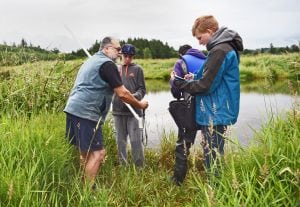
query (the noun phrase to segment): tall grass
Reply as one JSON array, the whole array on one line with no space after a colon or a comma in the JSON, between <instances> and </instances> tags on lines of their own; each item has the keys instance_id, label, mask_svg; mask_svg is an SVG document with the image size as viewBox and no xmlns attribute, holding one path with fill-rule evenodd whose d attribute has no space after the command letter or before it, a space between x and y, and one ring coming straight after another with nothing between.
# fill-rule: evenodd
<instances>
[{"instance_id":1,"label":"tall grass","mask_svg":"<svg viewBox=\"0 0 300 207\"><path fill-rule=\"evenodd\" d=\"M0 67L0 107L2 112L14 115L22 113L35 113L40 110L57 111L61 111L65 103L75 78L77 72L84 60L69 61L55 60L57 61L47 62L43 61L39 62L29 63L20 66L6 67ZM269 55L253 56L242 56L241 61L241 80L259 80L267 85L274 84L278 78L293 77L296 81L288 83L288 79L283 79L280 83L295 85L299 79L300 65L299 54L289 54L285 55L279 55L273 56ZM169 90L169 85L165 84L169 79L172 69L176 59L170 59L168 60L136 60L136 62L142 66L144 70L148 92L163 90ZM250 85L243 87L246 90L259 90L258 84ZM158 81L161 80L166 82Z\"/></svg>"},{"instance_id":2,"label":"tall grass","mask_svg":"<svg viewBox=\"0 0 300 207\"><path fill-rule=\"evenodd\" d=\"M64 60L65 56L64 54L58 54L36 47L18 47L10 46L0 45L0 66L11 66L20 65L26 63L31 63L44 60L56 60L61 59L59 60Z\"/></svg>"},{"instance_id":3,"label":"tall grass","mask_svg":"<svg viewBox=\"0 0 300 207\"><path fill-rule=\"evenodd\" d=\"M33 113L37 113L41 110L56 111L61 111L63 108L73 83L75 75L79 68L81 62L72 62L54 61L52 62L41 62L30 64L26 64L21 66L1 68L0 72L3 71L9 71L9 76L2 79L0 83L0 106L2 113L13 115L19 115L23 113L29 114Z\"/></svg>"},{"instance_id":4,"label":"tall grass","mask_svg":"<svg viewBox=\"0 0 300 207\"><path fill-rule=\"evenodd\" d=\"M108 155L97 179L98 190L93 192L81 182L82 173L79 169L77 151L68 145L64 139L64 121L65 117L63 113L51 113L45 112L29 117L25 116L16 118L1 117L0 124L1 141L0 148L0 194L1 206L295 206L300 205L300 159L300 116L299 109L283 119L277 117L270 120L256 136L256 144L244 150L227 150L224 168L220 178L207 178L203 170L203 166L196 167L203 162L199 150L192 150L189 162L189 172L186 180L182 187L177 187L170 182L174 160L175 136L171 135L164 138L159 151L146 150L146 165L144 169L136 169L132 163L126 167L118 165L114 132L110 122L106 123L104 131Z\"/></svg>"},{"instance_id":5,"label":"tall grass","mask_svg":"<svg viewBox=\"0 0 300 207\"><path fill-rule=\"evenodd\" d=\"M253 81L241 84L241 90L243 93L252 92L264 94L272 94L276 93L285 94L296 94L294 93L300 94L300 89L299 84L300 82L295 80L286 79L279 81L272 82L270 81L266 78L267 79Z\"/></svg>"},{"instance_id":6,"label":"tall grass","mask_svg":"<svg viewBox=\"0 0 300 207\"><path fill-rule=\"evenodd\" d=\"M170 78L170 74L173 69L174 63L175 65L176 59L174 58L172 59L139 59L135 60L136 63L140 65L144 70L145 79L155 79L168 81Z\"/></svg>"},{"instance_id":7,"label":"tall grass","mask_svg":"<svg viewBox=\"0 0 300 207\"><path fill-rule=\"evenodd\" d=\"M263 79L266 77L270 77L274 80L288 78L298 80L300 79L300 57L299 53L293 53L289 54L284 54L278 55L264 54L253 56L241 56L240 75L241 81L245 82L254 80L259 79Z\"/></svg>"},{"instance_id":8,"label":"tall grass","mask_svg":"<svg viewBox=\"0 0 300 207\"><path fill-rule=\"evenodd\" d=\"M44 62L29 64L11 68L0 68L0 72L7 69L11 75L3 77L0 83L0 107L1 111L0 124L0 206L173 206L300 206L300 120L299 103L295 102L292 112L284 118L270 116L270 120L256 135L254 144L245 150L235 146L234 150L228 147L225 154L225 162L222 167L222 172L220 178L206 177L203 167L202 155L198 148L194 148L189 158L189 172L186 180L182 187L175 186L170 180L174 163L175 134L165 135L158 150L146 149L146 166L142 169L136 169L132 163L125 167L118 164L114 130L109 119L105 124L103 130L108 155L97 178L97 191L93 192L81 182L82 174L79 168L78 151L68 144L64 138L65 124L65 115L61 111L74 80L77 71L81 62L69 62L57 61L55 62Z\"/></svg>"}]
</instances>

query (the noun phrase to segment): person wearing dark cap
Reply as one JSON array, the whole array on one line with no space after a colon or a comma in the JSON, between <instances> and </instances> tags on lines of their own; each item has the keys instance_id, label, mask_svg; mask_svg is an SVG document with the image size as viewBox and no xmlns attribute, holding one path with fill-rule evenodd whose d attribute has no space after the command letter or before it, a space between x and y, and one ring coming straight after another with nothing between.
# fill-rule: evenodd
<instances>
[{"instance_id":1,"label":"person wearing dark cap","mask_svg":"<svg viewBox=\"0 0 300 207\"><path fill-rule=\"evenodd\" d=\"M171 179L179 186L184 180L186 176L187 170L187 160L189 153L190 148L194 142L196 135L198 129L190 130L178 128L178 139L176 143L175 152L175 158L174 173ZM206 57L202 52L198 50L193 48L188 44L180 46L178 53L180 58L176 62L173 69L173 73L183 78L187 74L193 73L194 74L198 72L202 67L205 61ZM188 99L193 99L190 94L183 91L174 86L174 81L172 78L170 81L171 88L171 92L174 98L179 99L183 98L187 100Z\"/></svg>"},{"instance_id":2,"label":"person wearing dark cap","mask_svg":"<svg viewBox=\"0 0 300 207\"><path fill-rule=\"evenodd\" d=\"M114 96L113 100L113 104L112 113L114 117L116 131L116 135L118 151L118 155L120 164L127 164L127 137L129 136L131 147L131 153L133 158L134 164L138 167L142 167L144 164L144 151L142 141L142 131L139 127L138 121L129 110L123 102L118 96ZM143 70L140 66L132 62L136 52L134 46L130 44L124 44L121 49L123 62L119 67L119 71L122 81L124 85L132 94L136 99L141 100L146 95L146 90ZM139 108L134 108L135 112L141 117L143 112Z\"/></svg>"},{"instance_id":3,"label":"person wearing dark cap","mask_svg":"<svg viewBox=\"0 0 300 207\"><path fill-rule=\"evenodd\" d=\"M137 108L144 109L148 107L148 102L144 100L142 101L136 99L129 90L125 88L120 77L115 61L118 56L121 49L119 42L117 39L110 37L106 37L101 41L100 50L91 57L83 64L78 72L75 82L70 94L64 110L66 113L66 136L71 144L75 145L79 149L81 166L84 172L84 181L92 185L94 190L95 184L95 179L106 154L104 143L104 138L102 132L102 125L106 117L111 105L112 97L114 93L123 101Z\"/></svg>"}]
</instances>

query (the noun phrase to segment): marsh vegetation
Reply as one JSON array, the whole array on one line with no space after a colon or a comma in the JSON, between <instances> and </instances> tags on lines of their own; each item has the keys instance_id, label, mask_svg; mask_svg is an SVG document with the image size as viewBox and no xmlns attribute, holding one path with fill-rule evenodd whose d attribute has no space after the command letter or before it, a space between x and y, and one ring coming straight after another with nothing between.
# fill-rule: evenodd
<instances>
[{"instance_id":1,"label":"marsh vegetation","mask_svg":"<svg viewBox=\"0 0 300 207\"><path fill-rule=\"evenodd\" d=\"M138 171L131 163L126 167L118 166L114 130L110 119L105 123L104 130L108 155L97 179L98 191L91 192L89 186L83 185L81 181L82 173L79 169L76 150L68 145L64 138L65 122L65 116L62 111L76 74L83 60L67 61L59 59L52 61L35 61L17 66L0 66L0 108L1 112L0 123L1 142L0 147L0 206L185 206L300 206L300 111L297 98L286 117L278 117L272 114L261 130L254 135L257 144L244 147L228 144L226 150L225 163L222 167L221 178L207 178L202 165L202 155L198 148L194 148L189 159L189 172L186 180L182 187L178 187L172 184L169 179L173 169L174 155L175 132L163 136L161 144L157 150L146 148L146 165L144 169ZM258 84L251 85L250 80L267 80L266 86L276 80L291 85L285 92L297 97L299 93L299 86L300 58L299 54L278 55L241 56L241 79L248 84L242 86L250 89L255 87L259 88ZM150 91L158 91L166 86L159 85L159 79L167 81L175 59L166 60L136 60L143 67Z\"/></svg>"}]
</instances>

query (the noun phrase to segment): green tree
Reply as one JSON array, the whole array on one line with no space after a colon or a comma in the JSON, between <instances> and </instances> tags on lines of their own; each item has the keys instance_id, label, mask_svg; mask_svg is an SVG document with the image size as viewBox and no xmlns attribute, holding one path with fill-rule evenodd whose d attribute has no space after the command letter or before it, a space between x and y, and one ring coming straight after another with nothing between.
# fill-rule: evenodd
<instances>
[{"instance_id":1,"label":"green tree","mask_svg":"<svg viewBox=\"0 0 300 207\"><path fill-rule=\"evenodd\" d=\"M92 54L93 54L99 51L100 45L100 41L99 43L96 39L95 43L87 50Z\"/></svg>"},{"instance_id":2,"label":"green tree","mask_svg":"<svg viewBox=\"0 0 300 207\"><path fill-rule=\"evenodd\" d=\"M151 59L152 58L152 54L150 49L147 47L143 50L143 57L146 59Z\"/></svg>"},{"instance_id":3,"label":"green tree","mask_svg":"<svg viewBox=\"0 0 300 207\"><path fill-rule=\"evenodd\" d=\"M20 46L23 47L27 47L27 43L23 37L21 40L21 42Z\"/></svg>"},{"instance_id":4,"label":"green tree","mask_svg":"<svg viewBox=\"0 0 300 207\"><path fill-rule=\"evenodd\" d=\"M294 44L294 45L291 46L291 52L299 52L299 47L298 46Z\"/></svg>"},{"instance_id":5,"label":"green tree","mask_svg":"<svg viewBox=\"0 0 300 207\"><path fill-rule=\"evenodd\" d=\"M58 48L54 48L50 51L56 54L58 54L60 52Z\"/></svg>"},{"instance_id":6,"label":"green tree","mask_svg":"<svg viewBox=\"0 0 300 207\"><path fill-rule=\"evenodd\" d=\"M270 47L270 53L272 54L276 54L276 50L271 42Z\"/></svg>"}]
</instances>

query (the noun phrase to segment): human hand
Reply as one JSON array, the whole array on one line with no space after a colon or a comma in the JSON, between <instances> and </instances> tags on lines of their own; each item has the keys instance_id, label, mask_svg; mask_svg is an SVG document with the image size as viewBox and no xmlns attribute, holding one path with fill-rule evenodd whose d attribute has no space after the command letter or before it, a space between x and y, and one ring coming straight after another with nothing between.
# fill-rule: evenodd
<instances>
[{"instance_id":1,"label":"human hand","mask_svg":"<svg viewBox=\"0 0 300 207\"><path fill-rule=\"evenodd\" d=\"M148 102L149 101L143 100L141 102L140 100L141 109L144 109L148 108L149 105Z\"/></svg>"},{"instance_id":2,"label":"human hand","mask_svg":"<svg viewBox=\"0 0 300 207\"><path fill-rule=\"evenodd\" d=\"M184 78L184 79L189 80L193 80L194 78L194 74L193 73L189 73L185 75Z\"/></svg>"},{"instance_id":3,"label":"human hand","mask_svg":"<svg viewBox=\"0 0 300 207\"><path fill-rule=\"evenodd\" d=\"M170 74L170 80L174 80L175 79L175 75L176 75L175 71L172 71Z\"/></svg>"}]
</instances>

